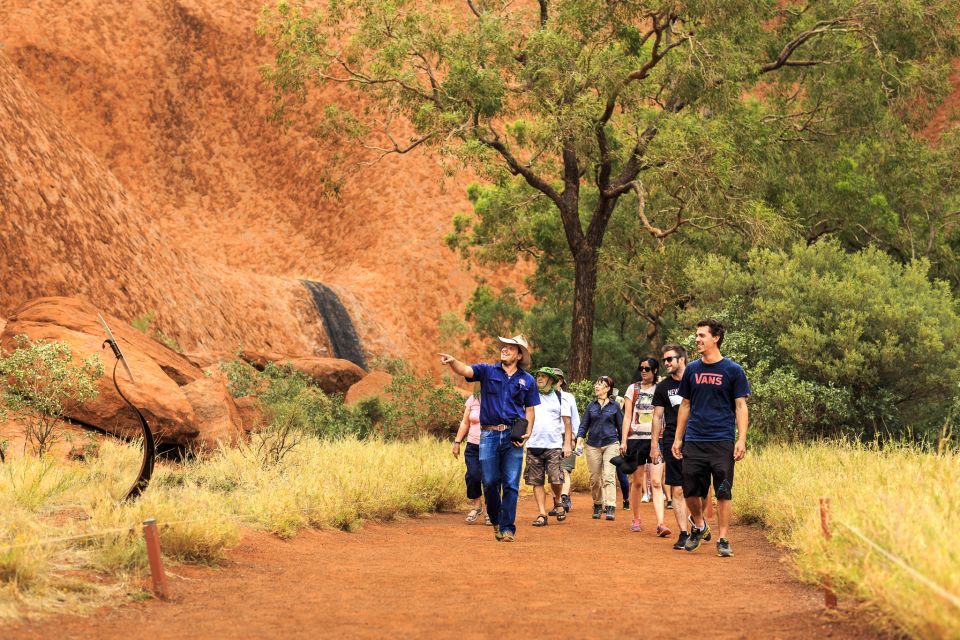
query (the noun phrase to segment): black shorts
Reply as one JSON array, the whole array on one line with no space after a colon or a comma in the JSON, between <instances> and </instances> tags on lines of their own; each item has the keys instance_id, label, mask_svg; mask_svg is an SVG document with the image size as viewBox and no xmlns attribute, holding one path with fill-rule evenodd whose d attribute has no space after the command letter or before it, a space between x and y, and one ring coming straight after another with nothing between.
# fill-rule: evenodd
<instances>
[{"instance_id":1,"label":"black shorts","mask_svg":"<svg viewBox=\"0 0 960 640\"><path fill-rule=\"evenodd\" d=\"M629 458L631 457L638 460L638 466L642 466L650 462L651 439L628 439L626 456Z\"/></svg>"},{"instance_id":2,"label":"black shorts","mask_svg":"<svg viewBox=\"0 0 960 640\"><path fill-rule=\"evenodd\" d=\"M682 461L674 457L672 451L672 447L675 441L663 441L660 448L665 464L665 477L664 484L671 486L682 486L683 477L682 474Z\"/></svg>"},{"instance_id":3,"label":"black shorts","mask_svg":"<svg viewBox=\"0 0 960 640\"><path fill-rule=\"evenodd\" d=\"M682 487L685 496L706 498L712 479L715 496L720 500L731 500L734 474L733 442L684 442L682 449L683 458L682 465Z\"/></svg>"}]
</instances>

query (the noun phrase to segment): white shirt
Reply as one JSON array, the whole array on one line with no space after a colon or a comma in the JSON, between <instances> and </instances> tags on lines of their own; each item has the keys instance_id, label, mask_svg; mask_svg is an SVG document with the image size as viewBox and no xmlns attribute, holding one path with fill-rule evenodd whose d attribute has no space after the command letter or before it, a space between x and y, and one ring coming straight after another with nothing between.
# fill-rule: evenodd
<instances>
[{"instance_id":1,"label":"white shirt","mask_svg":"<svg viewBox=\"0 0 960 640\"><path fill-rule=\"evenodd\" d=\"M561 390L562 399L568 403L570 410L571 425L573 434L576 434L580 425L580 418L575 396L569 392Z\"/></svg>"},{"instance_id":2,"label":"white shirt","mask_svg":"<svg viewBox=\"0 0 960 640\"><path fill-rule=\"evenodd\" d=\"M564 443L564 425L561 417L570 417L570 405L566 402L561 402L554 390L546 394L540 393L540 404L534 407L535 417L531 436L526 443L528 447L537 448L555 449L562 448Z\"/></svg>"}]
</instances>

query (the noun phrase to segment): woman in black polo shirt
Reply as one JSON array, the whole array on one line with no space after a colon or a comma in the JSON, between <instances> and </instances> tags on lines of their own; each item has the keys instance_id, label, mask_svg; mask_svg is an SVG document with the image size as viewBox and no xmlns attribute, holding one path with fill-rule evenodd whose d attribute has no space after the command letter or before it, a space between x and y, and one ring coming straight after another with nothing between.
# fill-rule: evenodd
<instances>
[{"instance_id":1,"label":"woman in black polo shirt","mask_svg":"<svg viewBox=\"0 0 960 640\"><path fill-rule=\"evenodd\" d=\"M583 453L585 444L586 458L591 480L591 488L594 506L593 518L598 520L605 509L606 519L611 521L615 519L616 487L616 470L609 460L619 454L620 440L620 426L623 420L622 411L617 402L609 396L614 382L607 376L600 376L593 387L597 398L587 406L577 434L577 453Z\"/></svg>"}]
</instances>

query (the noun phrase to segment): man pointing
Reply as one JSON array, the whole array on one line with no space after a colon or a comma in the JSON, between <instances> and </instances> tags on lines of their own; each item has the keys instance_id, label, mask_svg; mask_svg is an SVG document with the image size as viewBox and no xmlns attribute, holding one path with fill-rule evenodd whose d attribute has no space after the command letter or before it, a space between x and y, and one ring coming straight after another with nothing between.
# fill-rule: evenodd
<instances>
[{"instance_id":1,"label":"man pointing","mask_svg":"<svg viewBox=\"0 0 960 640\"><path fill-rule=\"evenodd\" d=\"M488 514L494 527L495 536L498 541L513 542L516 534L515 518L523 458L523 445L530 436L534 422L534 407L541 402L536 382L531 374L524 370L531 365L529 346L522 334L511 338L498 337L501 346L499 363L466 365L449 354L440 353L440 362L470 382L479 381L481 385L481 401L480 412L481 434L479 455ZM514 441L511 437L513 426L519 420L526 420L526 427L521 439Z\"/></svg>"}]
</instances>

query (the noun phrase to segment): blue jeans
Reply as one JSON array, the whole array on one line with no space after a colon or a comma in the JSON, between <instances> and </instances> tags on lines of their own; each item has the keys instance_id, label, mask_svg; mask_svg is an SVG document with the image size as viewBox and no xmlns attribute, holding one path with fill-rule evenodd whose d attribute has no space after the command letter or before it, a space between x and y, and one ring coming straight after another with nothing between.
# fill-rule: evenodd
<instances>
[{"instance_id":1,"label":"blue jeans","mask_svg":"<svg viewBox=\"0 0 960 640\"><path fill-rule=\"evenodd\" d=\"M464 452L464 459L466 466L466 471L465 478L467 498L473 500L482 497L482 471L479 456L479 445L468 442Z\"/></svg>"},{"instance_id":2,"label":"blue jeans","mask_svg":"<svg viewBox=\"0 0 960 640\"><path fill-rule=\"evenodd\" d=\"M517 447L512 444L510 430L504 431L482 431L479 454L487 512L492 522L502 533L516 533L515 521L520 480L523 460L523 447Z\"/></svg>"}]
</instances>

